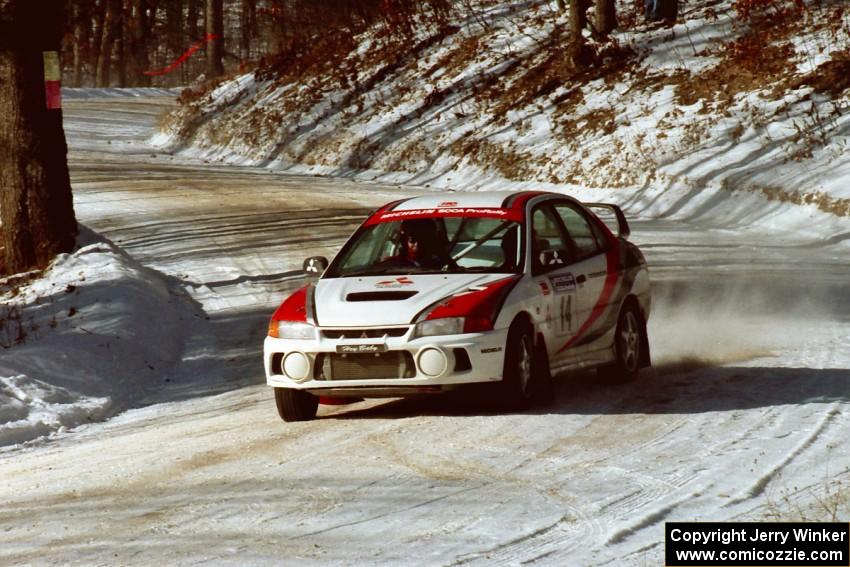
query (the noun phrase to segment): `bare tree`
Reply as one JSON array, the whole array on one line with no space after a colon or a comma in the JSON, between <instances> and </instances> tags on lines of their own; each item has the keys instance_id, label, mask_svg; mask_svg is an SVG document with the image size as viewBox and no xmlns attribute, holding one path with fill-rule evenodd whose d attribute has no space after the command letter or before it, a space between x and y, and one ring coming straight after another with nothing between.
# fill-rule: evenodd
<instances>
[{"instance_id":1,"label":"bare tree","mask_svg":"<svg viewBox=\"0 0 850 567\"><path fill-rule=\"evenodd\" d=\"M617 27L615 0L595 0L595 15L594 28L596 33L602 36L606 36Z\"/></svg>"},{"instance_id":2,"label":"bare tree","mask_svg":"<svg viewBox=\"0 0 850 567\"><path fill-rule=\"evenodd\" d=\"M126 87L128 83L127 76L127 51L126 47L127 43L127 35L126 14L123 8L123 2L118 2L121 6L120 15L120 20L116 30L115 45L116 58L117 60L116 66L118 73L118 87Z\"/></svg>"},{"instance_id":3,"label":"bare tree","mask_svg":"<svg viewBox=\"0 0 850 567\"><path fill-rule=\"evenodd\" d=\"M149 66L148 41L149 37L148 0L130 0L130 8L125 36L127 55L127 77L129 86L150 86L150 77L144 74Z\"/></svg>"},{"instance_id":4,"label":"bare tree","mask_svg":"<svg viewBox=\"0 0 850 567\"><path fill-rule=\"evenodd\" d=\"M572 43L578 43L583 42L582 29L586 27L586 19L585 4L584 0L569 0L570 39Z\"/></svg>"},{"instance_id":5,"label":"bare tree","mask_svg":"<svg viewBox=\"0 0 850 567\"><path fill-rule=\"evenodd\" d=\"M208 35L212 34L216 36L214 40L207 42L206 47L207 60L206 73L207 78L213 78L221 76L224 72L223 64L224 46L223 11L223 0L206 0L206 10L205 14L206 28L206 32Z\"/></svg>"},{"instance_id":6,"label":"bare tree","mask_svg":"<svg viewBox=\"0 0 850 567\"><path fill-rule=\"evenodd\" d=\"M72 82L73 86L78 87L83 86L83 71L85 50L88 46L91 21L91 16L88 7L82 3L78 2L73 4L73 44L72 48L73 58L73 75Z\"/></svg>"},{"instance_id":7,"label":"bare tree","mask_svg":"<svg viewBox=\"0 0 850 567\"><path fill-rule=\"evenodd\" d=\"M188 0L186 14L185 32L188 42L193 44L200 39L201 29L199 25L199 17L202 11L201 0ZM188 81L190 77L196 76L199 73L200 65L193 59L182 66L182 74L184 83Z\"/></svg>"},{"instance_id":8,"label":"bare tree","mask_svg":"<svg viewBox=\"0 0 850 567\"><path fill-rule=\"evenodd\" d=\"M103 4L103 24L101 29L100 44L96 72L95 84L99 87L108 87L110 83L110 74L112 55L112 50L120 22L120 17L121 5L120 0L105 0Z\"/></svg>"},{"instance_id":9,"label":"bare tree","mask_svg":"<svg viewBox=\"0 0 850 567\"><path fill-rule=\"evenodd\" d=\"M168 56L172 60L181 55L184 51L183 28L183 4L182 0L165 0L166 26L166 42L168 49Z\"/></svg>"},{"instance_id":10,"label":"bare tree","mask_svg":"<svg viewBox=\"0 0 850 567\"><path fill-rule=\"evenodd\" d=\"M62 24L62 0L0 0L0 116L4 117L0 122L0 210L2 251L0 272L7 274L43 267L59 253L72 251L77 231L67 164L67 150L58 98L59 61Z\"/></svg>"},{"instance_id":11,"label":"bare tree","mask_svg":"<svg viewBox=\"0 0 850 567\"><path fill-rule=\"evenodd\" d=\"M570 28L570 37L576 39L576 34L580 34L580 30L586 28L588 23L587 18L587 10L591 4L591 0L557 0L557 6L561 12L567 12L569 16Z\"/></svg>"},{"instance_id":12,"label":"bare tree","mask_svg":"<svg viewBox=\"0 0 850 567\"><path fill-rule=\"evenodd\" d=\"M193 42L198 40L200 37L200 33L198 23L199 15L201 12L201 0L188 0L187 7L186 30L186 34L189 40Z\"/></svg>"},{"instance_id":13,"label":"bare tree","mask_svg":"<svg viewBox=\"0 0 850 567\"><path fill-rule=\"evenodd\" d=\"M91 7L93 22L93 30L90 41L91 52L88 61L92 80L96 78L97 65L100 54L100 47L104 21L104 6L108 0L92 0Z\"/></svg>"},{"instance_id":14,"label":"bare tree","mask_svg":"<svg viewBox=\"0 0 850 567\"><path fill-rule=\"evenodd\" d=\"M240 61L244 63L251 58L251 41L256 35L256 17L256 0L242 0L241 6L240 31Z\"/></svg>"}]
</instances>

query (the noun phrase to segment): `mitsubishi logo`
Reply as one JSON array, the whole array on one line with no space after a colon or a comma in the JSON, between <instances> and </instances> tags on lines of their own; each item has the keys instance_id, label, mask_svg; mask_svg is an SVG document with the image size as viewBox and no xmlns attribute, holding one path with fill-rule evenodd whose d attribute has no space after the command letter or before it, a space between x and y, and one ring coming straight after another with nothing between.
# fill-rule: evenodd
<instances>
[{"instance_id":1,"label":"mitsubishi logo","mask_svg":"<svg viewBox=\"0 0 850 567\"><path fill-rule=\"evenodd\" d=\"M368 338L367 332L365 331L363 331L360 337L362 339Z\"/></svg>"}]
</instances>

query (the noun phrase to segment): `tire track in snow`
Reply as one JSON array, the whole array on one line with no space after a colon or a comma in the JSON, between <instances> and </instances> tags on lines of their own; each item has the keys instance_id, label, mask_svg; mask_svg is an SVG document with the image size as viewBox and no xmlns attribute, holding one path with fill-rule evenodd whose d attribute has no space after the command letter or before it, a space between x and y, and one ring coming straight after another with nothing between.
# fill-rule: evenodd
<instances>
[{"instance_id":1,"label":"tire track in snow","mask_svg":"<svg viewBox=\"0 0 850 567\"><path fill-rule=\"evenodd\" d=\"M394 508L378 514L371 515L367 517L347 522L338 523L328 527L294 536L289 539L296 540L301 539L330 532L339 529L358 525L386 518L393 515L400 514L436 503L459 495L468 492L478 490L487 484L480 484L462 488L455 491L399 508Z\"/></svg>"},{"instance_id":2,"label":"tire track in snow","mask_svg":"<svg viewBox=\"0 0 850 567\"><path fill-rule=\"evenodd\" d=\"M628 492L601 506L597 511L601 517L628 519L638 517L607 536L606 546L621 544L638 532L663 521L681 505L715 490L717 469L710 467L694 467L693 462L708 462L719 455L728 454L732 447L741 447L744 452L766 427L770 427L775 418L782 412L777 408L769 408L764 417L769 418L750 422L750 426L741 433L734 415L723 420L724 425L718 429L737 435L717 435L718 425L716 415L707 415L695 420L693 416L684 417L665 425L664 431L656 431L644 442L633 444L625 451L609 445L601 456L586 458L577 476L594 473L603 478L616 478L619 487L630 486ZM636 461L638 466L653 455L681 455L684 460L681 466L672 468L683 470L682 474L661 476L654 474L646 474L642 470L623 466ZM611 436L603 430L610 429L612 416L600 416L581 432L581 438L587 440L588 436L611 441ZM646 438L644 428L632 428L617 439L617 445L630 443L633 437ZM563 542L550 541L551 550L534 558L539 559L554 554ZM692 447L699 447L698 452L678 449L684 439L693 440ZM605 470L598 465L615 459L620 464ZM686 489L687 495L677 497L671 504L666 496L678 493ZM591 441L576 443L584 447L596 444ZM705 427L706 418L712 422L712 428ZM525 542L526 549L532 547Z\"/></svg>"},{"instance_id":3,"label":"tire track in snow","mask_svg":"<svg viewBox=\"0 0 850 567\"><path fill-rule=\"evenodd\" d=\"M485 550L466 555L447 565L452 567L482 565L482 566L528 564L558 552L569 553L584 546L586 542L598 539L604 532L604 528L592 512L585 511L578 507L571 506L557 521L532 532Z\"/></svg>"},{"instance_id":4,"label":"tire track in snow","mask_svg":"<svg viewBox=\"0 0 850 567\"><path fill-rule=\"evenodd\" d=\"M560 440L538 455L534 463L542 470L526 471L531 478L563 478L563 470L569 470L572 477L585 479L584 485L605 484L605 479L617 478L616 483L621 488L624 484L635 486L629 494L599 507L592 503L582 507L566 503L567 512L557 522L531 533L461 559L454 564L470 564L505 565L533 563L547 559L566 557L573 552L585 549L588 541L604 541L611 538L609 534L611 521L599 518L633 517L636 511L649 503L663 501L665 496L690 483L695 475L687 474L679 476L674 482L639 470L612 466L599 468L599 464L607 462L617 455L637 455L648 447L665 444L669 437L686 425L687 419L679 419L665 427L661 434L622 453L616 446L592 441L584 443L575 438L612 441L609 431L619 416L599 415L570 437ZM595 454L580 463L565 462L558 454L566 441L570 447L606 445L603 454ZM537 484L537 490L569 490L560 482ZM628 435L617 439L617 445L627 446L633 437L641 437L644 432L642 428L639 434L631 430ZM656 518L666 516L666 510L650 511L645 521L647 526ZM532 462L525 461L512 469L514 477L524 468L533 468ZM629 533L626 528L620 530L625 534Z\"/></svg>"},{"instance_id":5,"label":"tire track in snow","mask_svg":"<svg viewBox=\"0 0 850 567\"><path fill-rule=\"evenodd\" d=\"M781 460L762 473L757 480L725 506L728 507L739 504L747 500L760 496L771 481L779 475L786 466L817 442L835 420L836 417L841 415L841 410L838 406L833 404L829 410L825 412L816 428Z\"/></svg>"},{"instance_id":6,"label":"tire track in snow","mask_svg":"<svg viewBox=\"0 0 850 567\"><path fill-rule=\"evenodd\" d=\"M786 469L800 459L802 455L811 449L818 446L820 441L829 435L830 430L846 424L845 414L842 410L847 401L833 401L819 412L820 416L808 435L796 443L794 447L767 469L761 472L758 478L744 490L740 491L725 507L729 507L756 499L763 494L771 483L783 474ZM799 362L807 368L837 368L842 365L837 355L846 344L846 328L811 321L806 323L814 326L806 332L804 325L801 331L806 338L805 342L796 348L789 363ZM787 411L782 415L787 419L794 422L787 427L799 431L806 414L797 417L797 411L810 407L817 407L813 402L819 401L817 396L806 396L808 390L814 390L815 384L807 384L808 388L800 392L800 397L808 403L804 406L797 406L790 416ZM784 438L791 432L773 436L776 438ZM828 344L832 348L823 348Z\"/></svg>"}]
</instances>

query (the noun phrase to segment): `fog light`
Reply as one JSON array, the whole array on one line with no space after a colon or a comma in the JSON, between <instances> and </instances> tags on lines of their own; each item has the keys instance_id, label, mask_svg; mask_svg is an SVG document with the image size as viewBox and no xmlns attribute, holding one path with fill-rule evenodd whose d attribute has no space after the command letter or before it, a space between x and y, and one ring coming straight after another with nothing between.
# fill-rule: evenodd
<instances>
[{"instance_id":1,"label":"fog light","mask_svg":"<svg viewBox=\"0 0 850 567\"><path fill-rule=\"evenodd\" d=\"M434 377L442 375L448 369L448 361L446 355L440 350L433 348L426 348L418 354L418 365L421 372L430 377Z\"/></svg>"},{"instance_id":2,"label":"fog light","mask_svg":"<svg viewBox=\"0 0 850 567\"><path fill-rule=\"evenodd\" d=\"M308 378L310 370L310 362L308 358L305 354L298 352L291 352L284 357L283 364L283 370L285 375L293 380L300 382L305 380Z\"/></svg>"}]
</instances>

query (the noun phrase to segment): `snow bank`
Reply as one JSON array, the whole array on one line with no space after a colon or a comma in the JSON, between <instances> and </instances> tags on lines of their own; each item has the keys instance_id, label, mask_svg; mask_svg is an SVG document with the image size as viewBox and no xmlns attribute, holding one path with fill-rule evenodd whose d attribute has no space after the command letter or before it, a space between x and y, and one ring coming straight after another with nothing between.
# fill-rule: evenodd
<instances>
[{"instance_id":1,"label":"snow bank","mask_svg":"<svg viewBox=\"0 0 850 567\"><path fill-rule=\"evenodd\" d=\"M16 444L84 423L103 419L111 408L111 397L88 397L72 391L23 375L10 377L0 377L0 445Z\"/></svg>"},{"instance_id":2,"label":"snow bank","mask_svg":"<svg viewBox=\"0 0 850 567\"><path fill-rule=\"evenodd\" d=\"M746 38L754 24L740 21L732 0L698 0L683 6L679 22L671 28L644 23L634 5L620 5L622 20L633 20L626 30L615 31L609 44L591 43L599 54L599 62L578 74L562 63L565 17L552 1L515 4L508 10L481 10L478 18L464 21L465 9L458 9L455 32L433 42L424 28L414 49L403 49L397 60L369 56L381 43L368 33L344 64L353 71L352 86L331 76L299 77L291 82L256 79L250 74L230 79L184 108L151 140L155 145L211 161L284 169L297 173L338 176L456 190L540 188L580 195L588 188L603 190L601 198L624 204L632 215L695 220L718 227L803 232L806 236L829 237L846 231L850 213L850 153L845 151L850 116L844 95L825 92L824 64L841 61L849 21L836 18L829 7L814 3L798 16L799 25L784 25L766 45L764 56L735 55L735 42Z\"/></svg>"},{"instance_id":3,"label":"snow bank","mask_svg":"<svg viewBox=\"0 0 850 567\"><path fill-rule=\"evenodd\" d=\"M140 265L113 244L84 229L76 252L58 257L42 277L6 294L0 301L0 417L0 445L21 443L83 424L104 419L138 403L145 397L179 380L175 369L185 355L185 342L193 327L204 319L203 313L180 288L158 273Z\"/></svg>"}]
</instances>

